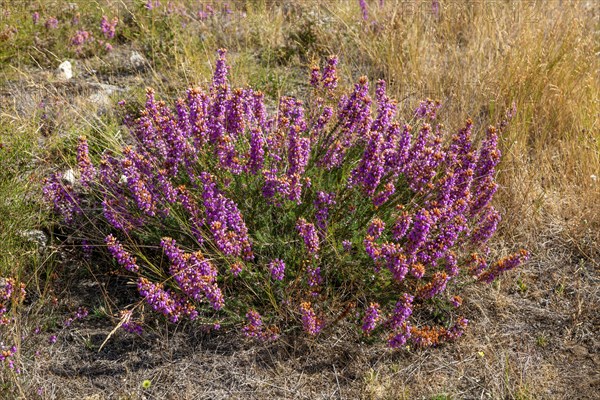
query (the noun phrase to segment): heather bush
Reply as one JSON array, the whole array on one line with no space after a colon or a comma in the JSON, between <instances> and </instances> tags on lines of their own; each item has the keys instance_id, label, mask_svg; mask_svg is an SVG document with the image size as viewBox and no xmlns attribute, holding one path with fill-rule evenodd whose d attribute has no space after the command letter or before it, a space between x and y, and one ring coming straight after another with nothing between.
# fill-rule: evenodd
<instances>
[{"instance_id":1,"label":"heather bush","mask_svg":"<svg viewBox=\"0 0 600 400\"><path fill-rule=\"evenodd\" d=\"M220 50L210 88L192 87L171 107L148 89L144 109L124 119L130 133L121 147L90 155L86 138L80 137L77 152L79 175L75 184L66 183L60 173L49 178L43 191L68 229L76 231L85 250L94 249L93 256L109 255L118 263L120 274L136 282L141 302L122 313L125 330L140 332L136 320L143 307L150 308L174 323L187 318L211 327L240 327L247 336L267 340L299 327L312 336L344 319L355 322L365 335L384 338L392 348L411 342L417 346L428 346L459 337L469 321L459 314L461 288L472 282L490 283L503 272L515 268L529 256L525 250L488 264L488 243L501 217L490 203L496 190L495 170L500 158L497 129L491 126L478 139L470 119L453 135L438 121L439 102L425 99L403 123L396 117L397 103L387 95L384 81L377 82L373 95L367 78L361 77L348 94L338 89L337 58L331 57L322 69L315 65L310 72L311 92L304 101L291 97L281 97L276 111L268 113L263 93L252 88L234 89L229 84L225 50Z\"/></svg>"}]
</instances>

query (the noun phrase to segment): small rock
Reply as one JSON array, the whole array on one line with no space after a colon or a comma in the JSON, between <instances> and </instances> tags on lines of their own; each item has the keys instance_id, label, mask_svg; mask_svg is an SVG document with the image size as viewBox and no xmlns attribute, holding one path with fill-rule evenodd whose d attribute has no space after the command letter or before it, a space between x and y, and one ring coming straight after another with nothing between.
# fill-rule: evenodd
<instances>
[{"instance_id":1,"label":"small rock","mask_svg":"<svg viewBox=\"0 0 600 400\"><path fill-rule=\"evenodd\" d=\"M73 77L72 66L70 62L68 61L63 61L58 67L56 71L57 77L60 79L64 80L68 80L72 78Z\"/></svg>"},{"instance_id":2,"label":"small rock","mask_svg":"<svg viewBox=\"0 0 600 400\"><path fill-rule=\"evenodd\" d=\"M25 238L26 240L37 243L40 249L42 249L46 247L48 240L47 236L44 232L40 230L33 229L31 230L25 230L20 232L21 236Z\"/></svg>"},{"instance_id":3,"label":"small rock","mask_svg":"<svg viewBox=\"0 0 600 400\"><path fill-rule=\"evenodd\" d=\"M589 353L586 347L585 347L581 345L575 345L569 349L576 357L580 357L581 358L586 357Z\"/></svg>"},{"instance_id":4,"label":"small rock","mask_svg":"<svg viewBox=\"0 0 600 400\"><path fill-rule=\"evenodd\" d=\"M147 62L143 55L136 51L132 51L132 52L129 59L131 66L135 69L142 69L146 66Z\"/></svg>"},{"instance_id":5,"label":"small rock","mask_svg":"<svg viewBox=\"0 0 600 400\"><path fill-rule=\"evenodd\" d=\"M91 83L90 85L99 89L104 93L110 96L114 93L119 92L123 92L127 89L113 85L101 83Z\"/></svg>"},{"instance_id":6,"label":"small rock","mask_svg":"<svg viewBox=\"0 0 600 400\"><path fill-rule=\"evenodd\" d=\"M69 169L62 174L62 179L63 183L73 186L74 185L76 180L75 175L73 169Z\"/></svg>"},{"instance_id":7,"label":"small rock","mask_svg":"<svg viewBox=\"0 0 600 400\"><path fill-rule=\"evenodd\" d=\"M83 398L83 400L102 400L102 397L98 394L92 394L94 395L90 395Z\"/></svg>"},{"instance_id":8,"label":"small rock","mask_svg":"<svg viewBox=\"0 0 600 400\"><path fill-rule=\"evenodd\" d=\"M109 105L110 104L110 100L109 96L106 92L100 91L95 93L94 93L89 97L89 101L100 107L105 107Z\"/></svg>"}]
</instances>

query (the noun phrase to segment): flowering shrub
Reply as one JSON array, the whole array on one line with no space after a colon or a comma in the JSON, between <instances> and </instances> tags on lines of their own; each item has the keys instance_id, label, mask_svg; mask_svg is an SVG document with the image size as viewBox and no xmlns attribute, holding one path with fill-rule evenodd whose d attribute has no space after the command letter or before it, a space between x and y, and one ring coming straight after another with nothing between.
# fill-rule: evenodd
<instances>
[{"instance_id":1,"label":"flowering shrub","mask_svg":"<svg viewBox=\"0 0 600 400\"><path fill-rule=\"evenodd\" d=\"M493 175L500 159L497 130L491 126L477 146L470 120L453 136L436 120L440 103L424 100L405 124L396 120L397 103L387 95L385 82L378 81L373 102L367 78L361 77L350 93L339 94L335 56L323 68L313 67L309 75L313 91L306 105L294 97L281 97L276 113L267 113L263 93L250 88L234 89L229 86L225 50L220 50L209 90L191 87L172 109L148 88L146 104L137 117L125 118L132 137L119 151L104 151L97 163L91 161L86 139L80 137L77 156L80 178L73 186L63 183L59 174L49 177L44 193L64 222L84 235L85 243L107 251L121 267L120 273L136 281L143 303L173 322L188 318L212 326L241 326L245 335L263 340L276 338L281 329L297 326L313 336L345 317L353 319L366 335L384 337L392 348L402 346L409 341L418 346L428 346L460 336L469 321L455 313L462 303L458 290L467 282L491 282L501 273L516 267L529 257L525 250L488 265L486 245L501 218L490 202L497 188ZM125 322L130 331L140 331L129 310Z\"/></svg>"}]
</instances>

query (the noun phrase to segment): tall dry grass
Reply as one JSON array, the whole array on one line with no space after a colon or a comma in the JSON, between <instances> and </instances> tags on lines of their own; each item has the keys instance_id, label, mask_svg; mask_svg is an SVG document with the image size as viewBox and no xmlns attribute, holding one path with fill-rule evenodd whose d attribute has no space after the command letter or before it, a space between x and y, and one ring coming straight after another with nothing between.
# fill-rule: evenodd
<instances>
[{"instance_id":1,"label":"tall dry grass","mask_svg":"<svg viewBox=\"0 0 600 400\"><path fill-rule=\"evenodd\" d=\"M444 105L443 113L449 125L457 125L467 117L474 118L482 131L489 123L496 123L513 101L518 111L502 138L503 161L499 178L502 185L496 200L504 212L503 232L515 240L534 241L540 227L552 227L579 238L591 235L600 228L600 215L597 211L600 198L600 177L600 156L600 109L599 52L600 4L590 1L551 1L542 2L526 1L441 1L438 13L432 7L432 2L385 1L381 8L378 1L368 3L369 19L362 22L358 1L305 3L304 14L316 13L325 23L311 25L318 35L315 49L340 55L346 78L364 73L373 79L382 78L390 82L390 89L401 102L401 114L407 115L419 98L428 97L440 99Z\"/></svg>"},{"instance_id":2,"label":"tall dry grass","mask_svg":"<svg viewBox=\"0 0 600 400\"><path fill-rule=\"evenodd\" d=\"M600 213L596 212L600 194L600 37L600 5L592 1L440 1L437 13L429 1L368 1L368 20L363 21L358 0L335 1L309 0L303 2L283 1L250 1L237 3L245 10L244 16L222 26L222 32L207 34L201 43L182 34L179 42L180 56L170 58L170 69L187 81L200 82L212 58L207 48L227 47L236 66L235 83L263 86L271 97L302 94L301 85L306 83L303 74L309 64L329 54L339 54L341 79L348 86L362 74L373 80L386 79L391 93L400 101L400 115L408 116L420 99L430 97L443 101L443 117L450 126L460 125L467 116L475 120L480 133L490 124L496 124L514 101L518 112L501 139L504 157L499 178L501 187L495 201L505 214L501 230L509 240L533 243L541 229L550 228L577 240L588 240L600 227Z\"/></svg>"}]
</instances>

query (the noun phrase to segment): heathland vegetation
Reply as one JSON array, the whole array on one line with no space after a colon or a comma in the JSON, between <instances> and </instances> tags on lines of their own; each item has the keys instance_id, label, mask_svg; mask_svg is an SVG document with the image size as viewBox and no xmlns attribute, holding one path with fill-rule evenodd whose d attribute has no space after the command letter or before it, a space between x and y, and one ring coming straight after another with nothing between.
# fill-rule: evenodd
<instances>
[{"instance_id":1,"label":"heathland vegetation","mask_svg":"<svg viewBox=\"0 0 600 400\"><path fill-rule=\"evenodd\" d=\"M0 395L10 398L459 398L593 398L598 389L600 229L599 30L600 7L593 2L579 1L280 1L112 0L62 2L29 0L3 3L0 25L0 244Z\"/></svg>"}]
</instances>

